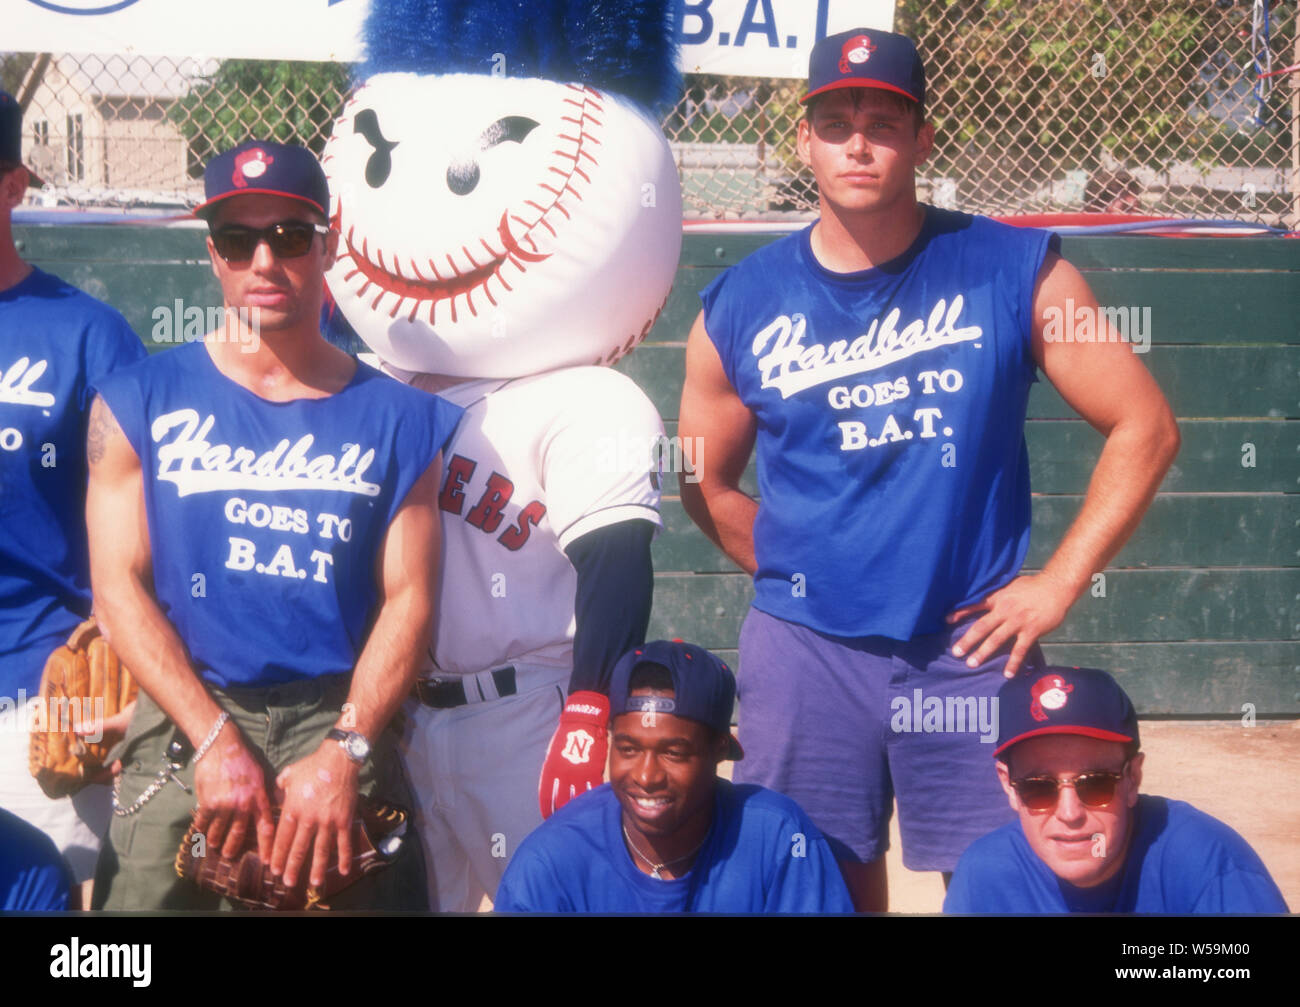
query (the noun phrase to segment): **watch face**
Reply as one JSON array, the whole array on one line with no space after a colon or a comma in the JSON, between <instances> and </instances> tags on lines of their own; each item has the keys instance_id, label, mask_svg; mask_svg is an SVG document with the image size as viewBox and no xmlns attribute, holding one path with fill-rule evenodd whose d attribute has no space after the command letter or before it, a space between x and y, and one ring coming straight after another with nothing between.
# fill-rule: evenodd
<instances>
[{"instance_id":1,"label":"watch face","mask_svg":"<svg viewBox=\"0 0 1300 1007\"><path fill-rule=\"evenodd\" d=\"M347 738L344 744L347 752L349 756L358 761L364 760L368 756L370 749L369 744L365 738L358 733L352 733Z\"/></svg>"}]
</instances>

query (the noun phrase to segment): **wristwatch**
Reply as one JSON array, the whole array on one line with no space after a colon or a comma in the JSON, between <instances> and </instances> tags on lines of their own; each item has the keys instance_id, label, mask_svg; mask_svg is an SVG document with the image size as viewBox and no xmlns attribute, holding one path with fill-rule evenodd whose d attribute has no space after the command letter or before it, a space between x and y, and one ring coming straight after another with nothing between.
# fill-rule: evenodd
<instances>
[{"instance_id":1,"label":"wristwatch","mask_svg":"<svg viewBox=\"0 0 1300 1007\"><path fill-rule=\"evenodd\" d=\"M349 759L357 765L364 765L371 752L371 745L364 735L355 731L347 731L337 728L332 728L326 735L327 739L337 741Z\"/></svg>"}]
</instances>

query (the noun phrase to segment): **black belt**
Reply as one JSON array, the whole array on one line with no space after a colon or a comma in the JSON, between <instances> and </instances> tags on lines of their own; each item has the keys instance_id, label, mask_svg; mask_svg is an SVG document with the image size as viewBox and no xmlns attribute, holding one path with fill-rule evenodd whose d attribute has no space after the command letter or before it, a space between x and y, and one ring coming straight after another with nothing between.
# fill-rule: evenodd
<instances>
[{"instance_id":1,"label":"black belt","mask_svg":"<svg viewBox=\"0 0 1300 1007\"><path fill-rule=\"evenodd\" d=\"M470 682L477 695L473 701L487 701L494 697L484 695L473 675L464 678L416 680L414 694L424 704L437 709L454 708L468 704L471 700L466 691L466 681ZM516 670L512 665L491 671L491 675L496 687L498 698L516 694Z\"/></svg>"}]
</instances>

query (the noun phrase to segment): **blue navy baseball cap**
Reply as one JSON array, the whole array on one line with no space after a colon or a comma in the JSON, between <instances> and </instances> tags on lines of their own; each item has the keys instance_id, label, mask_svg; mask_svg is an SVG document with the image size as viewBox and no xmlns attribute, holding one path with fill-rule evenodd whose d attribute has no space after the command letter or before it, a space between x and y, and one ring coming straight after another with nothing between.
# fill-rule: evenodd
<instances>
[{"instance_id":1,"label":"blue navy baseball cap","mask_svg":"<svg viewBox=\"0 0 1300 1007\"><path fill-rule=\"evenodd\" d=\"M192 211L197 218L208 219L215 204L232 197L248 194L265 194L282 196L302 201L328 218L329 196L327 180L316 156L305 147L260 140L251 140L218 155L208 162L204 172L205 200Z\"/></svg>"},{"instance_id":2,"label":"blue navy baseball cap","mask_svg":"<svg viewBox=\"0 0 1300 1007\"><path fill-rule=\"evenodd\" d=\"M863 28L857 28L826 37L815 43L809 57L808 92L801 100L804 104L811 98L829 91L844 88L874 88L888 90L910 99L922 106L925 100L925 72L920 56L912 40L895 33Z\"/></svg>"},{"instance_id":3,"label":"blue navy baseball cap","mask_svg":"<svg viewBox=\"0 0 1300 1007\"><path fill-rule=\"evenodd\" d=\"M8 93L0 89L0 161L22 165L22 126L23 114L21 105ZM30 186L39 187L44 183L28 168Z\"/></svg>"},{"instance_id":4,"label":"blue navy baseball cap","mask_svg":"<svg viewBox=\"0 0 1300 1007\"><path fill-rule=\"evenodd\" d=\"M1080 735L1101 740L1140 744L1137 715L1131 700L1111 675L1099 669L1048 666L1025 671L1001 685L998 694L999 739L993 755L998 757L1013 745L1032 737L1056 734Z\"/></svg>"},{"instance_id":5,"label":"blue navy baseball cap","mask_svg":"<svg viewBox=\"0 0 1300 1007\"><path fill-rule=\"evenodd\" d=\"M659 640L644 644L622 655L611 673L610 703L611 719L625 713L665 713L700 722L730 739L726 758L737 761L744 758L743 748L731 733L731 720L736 694L736 679L726 664L704 648L678 640L668 641ZM629 683L635 669L648 663L666 668L672 677L674 694L672 698L645 696L629 697Z\"/></svg>"}]
</instances>

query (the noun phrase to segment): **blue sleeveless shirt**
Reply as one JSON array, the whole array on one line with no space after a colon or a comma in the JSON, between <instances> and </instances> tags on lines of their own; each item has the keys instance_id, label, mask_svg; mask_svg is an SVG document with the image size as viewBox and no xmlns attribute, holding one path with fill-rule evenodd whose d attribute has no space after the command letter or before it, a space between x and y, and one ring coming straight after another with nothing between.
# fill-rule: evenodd
<instances>
[{"instance_id":1,"label":"blue sleeveless shirt","mask_svg":"<svg viewBox=\"0 0 1300 1007\"><path fill-rule=\"evenodd\" d=\"M882 636L902 640L943 629L945 614L1013 580L1028 550L1030 525L1029 469L1023 431L1029 388L1036 378L1031 346L1033 290L1052 236L1046 231L1016 228L979 217L926 207L922 230L907 252L877 267L849 274L830 272L811 253L811 227L766 246L715 280L702 293L706 328L733 388L756 416L759 510L754 526L756 607L772 615L838 637Z\"/></svg>"},{"instance_id":2,"label":"blue sleeveless shirt","mask_svg":"<svg viewBox=\"0 0 1300 1007\"><path fill-rule=\"evenodd\" d=\"M0 293L0 698L35 698L46 658L90 612L91 598L85 517L86 431L92 384L115 368L131 364L146 356L142 343L119 313L53 275L34 268L24 280Z\"/></svg>"},{"instance_id":3,"label":"blue sleeveless shirt","mask_svg":"<svg viewBox=\"0 0 1300 1007\"><path fill-rule=\"evenodd\" d=\"M348 386L330 397L270 403L222 374L200 342L165 352L105 379L98 388L142 463L156 598L189 650L192 665L205 681L217 686L267 686L293 680L351 672L367 638L378 604L377 568L385 533L406 495L450 437L463 411L447 402L401 383L360 362Z\"/></svg>"}]
</instances>

